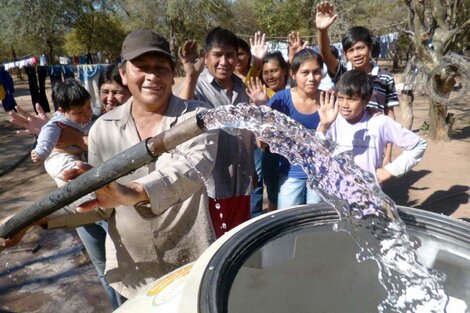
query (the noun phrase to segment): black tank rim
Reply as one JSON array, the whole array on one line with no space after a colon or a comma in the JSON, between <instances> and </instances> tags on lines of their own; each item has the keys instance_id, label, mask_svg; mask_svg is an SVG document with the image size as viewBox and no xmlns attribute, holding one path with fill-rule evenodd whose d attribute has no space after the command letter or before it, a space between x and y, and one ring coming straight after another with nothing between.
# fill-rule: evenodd
<instances>
[{"instance_id":1,"label":"black tank rim","mask_svg":"<svg viewBox=\"0 0 470 313\"><path fill-rule=\"evenodd\" d=\"M315 204L298 206L288 209L266 214L266 217L251 223L228 239L216 252L208 263L204 272L200 286L198 301L198 312L211 313L225 313L228 305L228 295L234 280L240 268L252 253L262 247L265 243L294 229L299 230L306 228L336 223L338 216L334 209L327 204ZM438 238L446 240L456 240L470 247L470 223L464 222L431 212L402 206L398 206L398 213L407 226L428 231Z\"/></svg>"}]
</instances>

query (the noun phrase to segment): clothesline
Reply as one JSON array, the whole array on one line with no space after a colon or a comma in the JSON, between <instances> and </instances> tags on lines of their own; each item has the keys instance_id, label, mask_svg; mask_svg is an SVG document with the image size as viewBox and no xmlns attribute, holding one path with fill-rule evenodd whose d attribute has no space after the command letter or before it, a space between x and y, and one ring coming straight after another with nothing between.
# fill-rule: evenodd
<instances>
[{"instance_id":1,"label":"clothesline","mask_svg":"<svg viewBox=\"0 0 470 313\"><path fill-rule=\"evenodd\" d=\"M394 23L386 25L381 25L383 26L372 28L375 30L387 29L387 28L399 26L408 23L406 22L397 22L399 23ZM269 40L276 40L278 39L287 41L289 37L287 36L267 36L264 38L268 41ZM253 36L254 35L240 34L235 34L239 37L244 38L252 38ZM314 35L306 36L302 36L302 38L307 39L316 39L318 35ZM381 35L376 35L376 37L379 37L385 35L389 35L387 34L383 34Z\"/></svg>"}]
</instances>

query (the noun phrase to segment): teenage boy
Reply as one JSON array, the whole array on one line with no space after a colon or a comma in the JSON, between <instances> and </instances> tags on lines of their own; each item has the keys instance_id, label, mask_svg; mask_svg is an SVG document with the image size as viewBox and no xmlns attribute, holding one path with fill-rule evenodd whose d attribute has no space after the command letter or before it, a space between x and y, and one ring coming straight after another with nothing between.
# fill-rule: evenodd
<instances>
[{"instance_id":1,"label":"teenage boy","mask_svg":"<svg viewBox=\"0 0 470 313\"><path fill-rule=\"evenodd\" d=\"M400 176L407 172L421 160L426 148L426 142L418 136L395 121L383 114L375 115L366 109L373 93L374 79L362 71L354 69L345 73L336 85L337 91L336 98L332 92L322 93L320 100L320 123L317 129L318 133L326 135L328 139L333 140L337 144L335 153L351 151L355 162L360 168L371 173L376 179L377 183L381 184L393 177ZM391 143L405 149L394 161L383 166L383 154L388 143Z\"/></svg>"},{"instance_id":2,"label":"teenage boy","mask_svg":"<svg viewBox=\"0 0 470 313\"><path fill-rule=\"evenodd\" d=\"M218 238L226 232L250 218L250 195L255 172L253 156L255 143L254 135L250 132L245 130L241 130L230 134L224 131L219 131L219 138L217 156L212 174L209 180L209 209L216 234ZM235 34L228 30L217 27L208 33L205 39L204 55L205 67L200 74L195 67L195 63L183 61L186 74L180 93L181 98L202 100L214 108L224 105L233 105L250 102L244 83L234 72L237 64L238 39Z\"/></svg>"}]
</instances>

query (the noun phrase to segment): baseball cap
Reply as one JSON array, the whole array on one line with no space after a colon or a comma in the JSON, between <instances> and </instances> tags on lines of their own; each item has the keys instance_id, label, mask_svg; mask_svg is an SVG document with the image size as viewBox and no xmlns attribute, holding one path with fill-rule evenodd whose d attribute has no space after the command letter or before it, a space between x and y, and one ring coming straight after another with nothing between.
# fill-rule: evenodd
<instances>
[{"instance_id":1,"label":"baseball cap","mask_svg":"<svg viewBox=\"0 0 470 313\"><path fill-rule=\"evenodd\" d=\"M159 52L164 54L168 56L172 59L169 43L164 37L152 30L146 29L142 29L144 30L139 30L129 33L123 41L121 55L126 60L131 60L145 53L150 52Z\"/></svg>"}]
</instances>

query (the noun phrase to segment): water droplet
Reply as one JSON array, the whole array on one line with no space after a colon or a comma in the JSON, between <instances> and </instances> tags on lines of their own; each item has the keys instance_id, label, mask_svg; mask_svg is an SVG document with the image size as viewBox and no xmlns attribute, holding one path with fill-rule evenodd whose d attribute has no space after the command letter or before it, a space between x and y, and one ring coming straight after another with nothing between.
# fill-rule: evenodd
<instances>
[{"instance_id":1,"label":"water droplet","mask_svg":"<svg viewBox=\"0 0 470 313\"><path fill-rule=\"evenodd\" d=\"M219 215L221 220L222 218L223 220L223 214L221 213Z\"/></svg>"},{"instance_id":2,"label":"water droplet","mask_svg":"<svg viewBox=\"0 0 470 313\"><path fill-rule=\"evenodd\" d=\"M227 229L227 227L226 223L222 223L222 229Z\"/></svg>"},{"instance_id":3,"label":"water droplet","mask_svg":"<svg viewBox=\"0 0 470 313\"><path fill-rule=\"evenodd\" d=\"M215 207L217 210L221 208L221 206L218 202L217 204L216 202Z\"/></svg>"}]
</instances>

